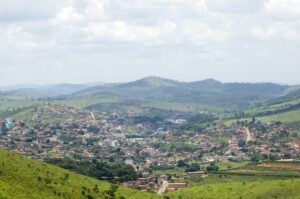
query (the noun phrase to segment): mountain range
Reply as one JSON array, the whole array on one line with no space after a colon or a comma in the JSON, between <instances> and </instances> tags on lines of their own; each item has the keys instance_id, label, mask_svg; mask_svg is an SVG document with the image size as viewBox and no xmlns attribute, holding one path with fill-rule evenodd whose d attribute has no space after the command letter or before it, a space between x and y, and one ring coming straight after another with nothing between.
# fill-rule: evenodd
<instances>
[{"instance_id":1,"label":"mountain range","mask_svg":"<svg viewBox=\"0 0 300 199\"><path fill-rule=\"evenodd\" d=\"M118 102L137 102L141 103L146 102L155 102L197 104L221 107L227 109L243 109L255 106L258 104L267 102L282 97L293 89L293 92L300 92L294 89L295 86L290 86L271 83L225 83L212 79L208 79L200 81L190 82L182 82L174 80L157 77L147 77L135 81L126 83L96 84L63 84L47 86L19 88L15 90L3 91L0 95L11 97L13 96L40 99L65 99L69 100L73 99L80 100L95 98L100 100L103 95L111 98L118 99ZM86 104L89 106L97 104Z\"/></svg>"}]
</instances>

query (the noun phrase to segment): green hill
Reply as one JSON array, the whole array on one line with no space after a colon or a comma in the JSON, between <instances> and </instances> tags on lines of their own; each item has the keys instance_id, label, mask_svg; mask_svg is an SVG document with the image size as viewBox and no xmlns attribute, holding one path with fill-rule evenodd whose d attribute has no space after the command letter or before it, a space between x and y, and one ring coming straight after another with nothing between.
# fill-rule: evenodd
<instances>
[{"instance_id":1,"label":"green hill","mask_svg":"<svg viewBox=\"0 0 300 199\"><path fill-rule=\"evenodd\" d=\"M269 116L259 117L258 119L265 122L277 121L281 121L284 124L290 127L299 128L300 126L300 108L298 109L286 112L276 114Z\"/></svg>"},{"instance_id":2,"label":"green hill","mask_svg":"<svg viewBox=\"0 0 300 199\"><path fill-rule=\"evenodd\" d=\"M273 100L270 101L275 104L278 103L282 103L287 101L291 101L300 99L300 89L299 89L292 91L283 96L280 97Z\"/></svg>"},{"instance_id":3,"label":"green hill","mask_svg":"<svg viewBox=\"0 0 300 199\"><path fill-rule=\"evenodd\" d=\"M50 165L37 161L28 159L19 155L5 151L0 148L0 199L56 199L62 198L69 199L94 199L99 198L112 199L116 198L119 199L124 198L128 199L151 198L160 198L157 194L145 193L130 189L119 187L106 182L99 181L95 179L84 176Z\"/></svg>"},{"instance_id":4,"label":"green hill","mask_svg":"<svg viewBox=\"0 0 300 199\"><path fill-rule=\"evenodd\" d=\"M167 105L168 109L177 110L179 109L184 110L189 109L189 107L198 107L204 110L215 111L214 107L220 110L229 109L246 109L254 106L260 103L264 103L277 98L291 91L291 87L277 84L267 83L223 83L213 79L191 82L181 82L173 80L156 77L148 77L136 81L125 83L121 83L107 84L95 86L89 85L70 85L66 84L54 86L46 89L37 88L33 89L28 88L15 90L15 91L4 92L0 100L0 111L6 111L7 108L22 108L37 104L41 102L49 101L55 103L82 108L87 108L102 111L110 110L115 107L127 110L128 108L135 107L139 108L148 107L160 108L161 104Z\"/></svg>"},{"instance_id":5,"label":"green hill","mask_svg":"<svg viewBox=\"0 0 300 199\"><path fill-rule=\"evenodd\" d=\"M300 99L294 99L296 100L289 101L285 101L280 103L270 104L266 106L263 106L258 108L250 109L244 112L244 117L239 119L234 119L226 121L225 123L229 125L237 121L246 121L244 120L251 121L253 116L254 117L258 120L264 122L274 122L279 121L288 126L294 128L300 128Z\"/></svg>"},{"instance_id":6,"label":"green hill","mask_svg":"<svg viewBox=\"0 0 300 199\"><path fill-rule=\"evenodd\" d=\"M285 92L289 87L276 84L268 83L224 83L211 79L193 82L181 82L173 80L156 77L150 77L131 82L120 84L111 84L94 87L78 92L66 97L65 101L72 101L72 99L83 101L91 101L86 99L94 98L93 96L101 95L103 93L109 94L113 98L118 98L118 102L111 102L112 106L117 105L114 103L121 103L131 101L139 101L142 106L146 104L158 102L184 104L189 104L207 106L214 106L234 109L239 108L243 109L248 108L259 102L264 102L278 97L285 93ZM92 104L91 102L88 106L90 107L96 104L101 105L101 102Z\"/></svg>"}]
</instances>

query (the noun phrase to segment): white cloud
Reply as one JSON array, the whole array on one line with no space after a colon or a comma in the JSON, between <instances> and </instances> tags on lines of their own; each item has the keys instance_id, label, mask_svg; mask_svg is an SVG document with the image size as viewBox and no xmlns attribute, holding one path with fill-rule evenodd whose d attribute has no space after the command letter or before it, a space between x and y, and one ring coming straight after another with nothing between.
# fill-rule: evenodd
<instances>
[{"instance_id":1,"label":"white cloud","mask_svg":"<svg viewBox=\"0 0 300 199\"><path fill-rule=\"evenodd\" d=\"M251 29L251 33L258 38L261 39L273 40L274 41L283 39L286 40L295 41L300 40L299 31L300 31L300 27L291 27L291 25L284 23L277 23L266 26L256 26Z\"/></svg>"},{"instance_id":2,"label":"white cloud","mask_svg":"<svg viewBox=\"0 0 300 199\"><path fill-rule=\"evenodd\" d=\"M34 0L0 0L0 22L22 21L27 20L38 20L50 18L54 16L59 7L63 5L60 0L50 0L46 1Z\"/></svg>"},{"instance_id":3,"label":"white cloud","mask_svg":"<svg viewBox=\"0 0 300 199\"><path fill-rule=\"evenodd\" d=\"M83 16L82 16L78 13L76 11L72 6L68 6L70 7L66 7L61 10L57 15L55 20L54 23L71 23L82 20L83 18Z\"/></svg>"},{"instance_id":4,"label":"white cloud","mask_svg":"<svg viewBox=\"0 0 300 199\"><path fill-rule=\"evenodd\" d=\"M245 14L258 13L262 10L263 6L263 2L266 0L206 0L206 4L207 4L209 10L213 12L237 14Z\"/></svg>"},{"instance_id":5,"label":"white cloud","mask_svg":"<svg viewBox=\"0 0 300 199\"><path fill-rule=\"evenodd\" d=\"M16 79L2 78L1 82L34 80L36 75L30 73L35 70L37 75L43 70L49 71L54 67L62 72L50 77L36 78L36 81L66 81L64 74L69 73L68 81L103 81L120 81L138 78L145 75L160 75L183 80L200 79L212 77L222 80L242 80L246 71L253 73L248 77L254 77L263 65L270 70L275 67L281 67L284 62L290 65L290 69L295 71L296 63L300 63L300 59L298 55L300 42L300 1L296 0L151 0L68 0L64 1L52 0L12 0L8 1L0 0L0 60L0 69L4 69L9 75L22 68L27 68L22 76ZM277 81L278 76L274 75L267 81ZM236 70L236 74L229 71ZM120 70L124 74L117 74ZM85 70L88 66L91 70Z\"/></svg>"},{"instance_id":6,"label":"white cloud","mask_svg":"<svg viewBox=\"0 0 300 199\"><path fill-rule=\"evenodd\" d=\"M165 21L153 26L145 26L127 23L123 21L112 21L114 22L104 23L103 22L97 23L91 23L87 29L87 33L90 33L95 40L104 40L109 39L113 41L130 42L136 42L147 45L164 44L170 39L168 35L176 34L176 24L170 21Z\"/></svg>"},{"instance_id":7,"label":"white cloud","mask_svg":"<svg viewBox=\"0 0 300 199\"><path fill-rule=\"evenodd\" d=\"M289 16L300 16L300 1L298 0L270 0L265 3L265 8L267 13L272 15L280 17Z\"/></svg>"}]
</instances>

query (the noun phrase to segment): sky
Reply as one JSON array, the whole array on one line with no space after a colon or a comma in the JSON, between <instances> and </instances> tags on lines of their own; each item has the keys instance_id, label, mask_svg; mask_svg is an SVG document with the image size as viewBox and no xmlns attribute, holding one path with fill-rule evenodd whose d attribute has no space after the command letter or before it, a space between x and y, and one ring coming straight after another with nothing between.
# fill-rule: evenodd
<instances>
[{"instance_id":1,"label":"sky","mask_svg":"<svg viewBox=\"0 0 300 199\"><path fill-rule=\"evenodd\" d=\"M157 76L184 81L192 81L212 78L225 82L271 82L291 84L300 84L300 0L294 0L63 0L0 0L0 85L28 83L40 84L59 83L110 82L122 82L135 80L147 76Z\"/></svg>"}]
</instances>

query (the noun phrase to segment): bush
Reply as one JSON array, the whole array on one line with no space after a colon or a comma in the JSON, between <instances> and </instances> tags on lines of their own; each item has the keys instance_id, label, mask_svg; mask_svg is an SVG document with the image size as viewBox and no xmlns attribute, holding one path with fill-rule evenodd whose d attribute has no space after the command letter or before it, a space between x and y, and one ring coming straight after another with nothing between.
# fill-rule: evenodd
<instances>
[{"instance_id":1,"label":"bush","mask_svg":"<svg viewBox=\"0 0 300 199\"><path fill-rule=\"evenodd\" d=\"M200 170L200 165L197 163L193 163L187 167L186 171L189 172L195 172Z\"/></svg>"},{"instance_id":2,"label":"bush","mask_svg":"<svg viewBox=\"0 0 300 199\"><path fill-rule=\"evenodd\" d=\"M219 170L219 167L214 163L216 162L212 162L211 164L210 162L210 165L206 167L206 169L208 172L217 171Z\"/></svg>"}]
</instances>

